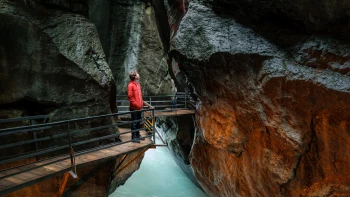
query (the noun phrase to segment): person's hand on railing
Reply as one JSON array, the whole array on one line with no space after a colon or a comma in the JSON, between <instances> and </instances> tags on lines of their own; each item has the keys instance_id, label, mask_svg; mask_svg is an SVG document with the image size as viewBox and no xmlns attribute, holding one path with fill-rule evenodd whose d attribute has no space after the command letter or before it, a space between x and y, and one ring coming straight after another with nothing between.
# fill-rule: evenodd
<instances>
[{"instance_id":1,"label":"person's hand on railing","mask_svg":"<svg viewBox=\"0 0 350 197\"><path fill-rule=\"evenodd\" d=\"M149 109L155 108L149 104L148 103L144 101L144 103L143 101L144 106L151 108Z\"/></svg>"}]
</instances>

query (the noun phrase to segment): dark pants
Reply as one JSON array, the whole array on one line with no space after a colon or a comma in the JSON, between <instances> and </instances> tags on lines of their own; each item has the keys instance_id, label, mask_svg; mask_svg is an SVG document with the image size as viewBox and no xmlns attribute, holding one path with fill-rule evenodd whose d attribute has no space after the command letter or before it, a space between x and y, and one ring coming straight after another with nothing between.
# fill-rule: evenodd
<instances>
[{"instance_id":1,"label":"dark pants","mask_svg":"<svg viewBox=\"0 0 350 197\"><path fill-rule=\"evenodd\" d=\"M132 111L131 115L131 119L132 121L136 120L140 120L141 122L140 118L141 120L141 112L139 111L135 111L134 109L130 109L131 113ZM131 125L131 130L133 131L140 128L140 122L132 122ZM137 139L140 135L140 132L138 131L136 132L132 132L132 137L137 137Z\"/></svg>"}]
</instances>

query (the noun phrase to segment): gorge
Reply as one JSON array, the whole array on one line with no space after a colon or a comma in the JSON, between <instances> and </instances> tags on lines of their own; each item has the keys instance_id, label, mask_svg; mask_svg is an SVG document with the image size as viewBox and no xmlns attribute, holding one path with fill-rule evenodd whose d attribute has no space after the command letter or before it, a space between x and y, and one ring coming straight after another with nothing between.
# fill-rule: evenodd
<instances>
[{"instance_id":1,"label":"gorge","mask_svg":"<svg viewBox=\"0 0 350 197\"><path fill-rule=\"evenodd\" d=\"M161 95L184 91L190 94L196 115L171 118L158 118L156 126L161 129L177 163L195 184L210 196L350 196L350 108L350 41L347 35L350 29L350 2L346 0L179 0L0 0L0 119L45 114L49 115L49 122L54 121L117 112L116 95L125 95L129 71L135 69L139 70L144 95ZM64 196L107 196L125 182L139 166L142 161L141 157L117 177L111 176L110 168L122 159L118 157L112 160L91 164L79 169L79 174L86 175L77 182L69 181ZM62 182L63 176L57 176L5 196L52 196ZM1 152L0 157L6 157L8 153ZM12 139L2 139L4 144Z\"/></svg>"}]
</instances>

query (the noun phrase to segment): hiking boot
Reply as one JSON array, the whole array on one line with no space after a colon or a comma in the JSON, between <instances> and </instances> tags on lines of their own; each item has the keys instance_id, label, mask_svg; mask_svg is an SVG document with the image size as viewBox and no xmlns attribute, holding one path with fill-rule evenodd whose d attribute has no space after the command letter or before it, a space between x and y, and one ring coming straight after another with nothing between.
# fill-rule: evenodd
<instances>
[{"instance_id":1,"label":"hiking boot","mask_svg":"<svg viewBox=\"0 0 350 197\"><path fill-rule=\"evenodd\" d=\"M140 140L136 138L132 138L132 142L136 143L140 143Z\"/></svg>"},{"instance_id":2,"label":"hiking boot","mask_svg":"<svg viewBox=\"0 0 350 197\"><path fill-rule=\"evenodd\" d=\"M140 143L140 142L139 138L138 140L136 134L133 133L132 136L132 142L136 143Z\"/></svg>"},{"instance_id":3,"label":"hiking boot","mask_svg":"<svg viewBox=\"0 0 350 197\"><path fill-rule=\"evenodd\" d=\"M140 139L138 140L145 140L145 138L141 138L141 136L139 132L138 134L137 132L136 137Z\"/></svg>"}]
</instances>

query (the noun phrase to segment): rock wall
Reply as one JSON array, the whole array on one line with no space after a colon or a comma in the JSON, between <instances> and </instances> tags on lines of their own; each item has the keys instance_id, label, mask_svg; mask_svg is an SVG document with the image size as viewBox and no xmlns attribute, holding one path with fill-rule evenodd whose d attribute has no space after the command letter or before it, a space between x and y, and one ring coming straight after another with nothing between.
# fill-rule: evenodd
<instances>
[{"instance_id":1,"label":"rock wall","mask_svg":"<svg viewBox=\"0 0 350 197\"><path fill-rule=\"evenodd\" d=\"M236 1L214 0L206 1L192 0L171 43L170 57L177 63L198 96L196 121L198 126L198 130L190 156L190 160L197 180L209 196L350 196L349 157L350 117L347 112L350 108L349 45L342 33L348 30L349 25L346 19L349 13L348 1L295 2L289 1ZM328 27L335 27L341 31L331 33ZM318 8L325 10L325 14L320 15Z\"/></svg>"},{"instance_id":2,"label":"rock wall","mask_svg":"<svg viewBox=\"0 0 350 197\"><path fill-rule=\"evenodd\" d=\"M163 58L164 54L163 46L159 35L155 18L155 12L151 4L141 0L124 0L110 1L104 0L100 1L94 0L89 0L90 9L89 14L90 18L96 24L107 59L116 81L117 91L118 95L126 94L127 85L129 81L128 73L132 70L136 69L140 74L141 80L140 82L143 88L144 95L168 94L173 92L174 84L170 77L165 59Z\"/></svg>"},{"instance_id":3,"label":"rock wall","mask_svg":"<svg viewBox=\"0 0 350 197\"><path fill-rule=\"evenodd\" d=\"M169 74L169 70L165 58L166 53L159 36L152 2L137 0L117 0L113 1L103 0L18 0L14 1L0 0L0 68L0 77L2 81L0 85L0 118L8 118L44 114L50 114L49 121L53 121L116 112L116 94L125 94L128 81L128 71L135 69L139 71L144 94L148 95L173 93L175 89L174 83ZM102 190L98 189L97 195L107 192L113 192L116 187L124 183L139 166L141 158L118 177L113 177L110 173L101 173L105 170L99 163L91 168L100 168L101 176L91 177L96 182L103 179L103 183L107 180L112 182L111 186L105 184ZM52 179L25 189L25 193L32 191L33 195L44 192L47 184L51 184ZM84 186L69 189L69 195L82 195L81 191ZM34 148L25 146L20 149L12 151L22 151ZM20 138L27 139L33 138L28 134L23 134ZM0 156L5 156L14 152L2 152ZM54 143L66 143L58 140ZM20 191L14 195L23 195ZM22 126L29 122L21 122ZM115 121L110 118L109 122Z\"/></svg>"},{"instance_id":4,"label":"rock wall","mask_svg":"<svg viewBox=\"0 0 350 197\"><path fill-rule=\"evenodd\" d=\"M0 25L2 30L0 34L0 53L1 69L0 76L2 80L0 87L1 94L0 99L0 118L8 118L24 116L49 114L49 122L109 113L116 111L116 100L114 79L106 61L100 44L95 26L85 16L59 10L49 9L35 2L15 2L2 0L0 4L2 8L0 12ZM80 137L88 137L91 133L87 132ZM55 130L50 132L58 133L63 131ZM7 143L14 139L6 139ZM110 118L107 122L114 122ZM22 137L28 135L24 132ZM1 155L10 153L2 152ZM54 140L55 144L60 143ZM116 131L106 131L110 133Z\"/></svg>"},{"instance_id":5,"label":"rock wall","mask_svg":"<svg viewBox=\"0 0 350 197\"><path fill-rule=\"evenodd\" d=\"M129 71L135 69L139 70L144 94L168 94L175 90L171 77L178 80L177 85L187 85L184 89L190 93L196 103L196 136L185 136L186 141L194 137L191 153L181 147L180 140L169 140L175 154L193 168L194 174L202 188L211 196L350 196L349 158L350 102L350 73L349 54L350 46L347 34L349 30L350 3L346 0L301 1L279 0L268 1L260 0L249 1L239 0L158 0L146 1L136 0L76 0L72 1L58 0L31 0L19 1L0 0L0 79L0 117L5 118L41 114L50 114L50 121L107 113L116 111L115 94L125 94ZM139 165L139 161L120 178L113 177L107 169L101 168L101 176L94 177L92 182L107 178L114 183L110 186L104 186L96 190L108 193L124 182ZM80 192L72 187L70 192ZM34 189L43 186L33 185ZM183 135L176 133L177 138ZM115 165L114 159L110 165Z\"/></svg>"},{"instance_id":6,"label":"rock wall","mask_svg":"<svg viewBox=\"0 0 350 197\"><path fill-rule=\"evenodd\" d=\"M63 113L69 111L72 115L65 118L86 116L92 114L106 113L115 109L115 88L113 76L105 60L104 54L94 25L84 16L58 11L48 10L35 4L22 4L4 0L0 2L2 6L1 12L0 23L2 31L0 35L1 75L2 82L0 86L1 95L0 102L2 109L21 108L26 115L45 114L59 110ZM29 103L38 105L38 109L30 109ZM38 9L37 13L33 12Z\"/></svg>"},{"instance_id":7,"label":"rock wall","mask_svg":"<svg viewBox=\"0 0 350 197\"><path fill-rule=\"evenodd\" d=\"M101 45L99 34L104 31L98 32L94 22L88 18L90 1L14 1L0 0L0 76L1 80L0 87L0 118L11 118L24 116L49 114L49 121L54 121L116 112L116 86L112 72L107 62L103 48L105 41ZM117 186L123 183L139 167L142 157L138 160L118 177L114 177L112 170L119 158L92 164L78 168L79 181L71 180L68 184L64 196L83 196L87 194L95 196L105 196ZM8 196L51 196L56 195L63 179L63 174L9 194ZM0 157L24 151L30 151L34 147L24 146L19 148L0 152ZM95 137L105 134L103 130L95 134L89 133L73 136L78 138ZM30 162L35 161L35 157L27 160L17 162L10 165L19 165ZM33 137L30 133L25 133L15 138L29 139ZM59 144L66 143L66 139L56 140L52 143ZM15 140L7 138L1 141L5 144ZM118 179L119 183L110 185L114 178ZM23 122L13 126L28 125L28 122ZM115 121L112 119L107 119L104 123ZM119 132L114 130L107 130L106 132ZM1 166L2 169L11 166Z\"/></svg>"}]
</instances>

